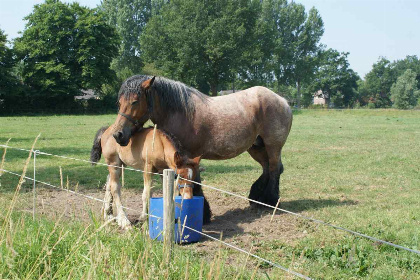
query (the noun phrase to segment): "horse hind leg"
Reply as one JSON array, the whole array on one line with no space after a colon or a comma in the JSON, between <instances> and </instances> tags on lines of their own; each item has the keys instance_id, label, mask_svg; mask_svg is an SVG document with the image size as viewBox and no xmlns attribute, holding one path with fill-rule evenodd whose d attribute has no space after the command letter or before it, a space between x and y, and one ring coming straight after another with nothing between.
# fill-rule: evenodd
<instances>
[{"instance_id":1,"label":"horse hind leg","mask_svg":"<svg viewBox=\"0 0 420 280\"><path fill-rule=\"evenodd\" d=\"M280 176L284 169L281 159L281 153L282 145L267 146L267 153L269 156L269 170L268 181L260 199L261 202L274 206L277 204L279 198L280 192Z\"/></svg>"},{"instance_id":2,"label":"horse hind leg","mask_svg":"<svg viewBox=\"0 0 420 280\"><path fill-rule=\"evenodd\" d=\"M263 170L262 175L254 182L252 186L248 197L253 200L257 201L261 201L261 197L262 197L269 178L269 159L263 139L259 136L258 136L253 146L248 149L248 152L254 160L256 160L262 166ZM251 205L255 206L255 202L251 202Z\"/></svg>"}]
</instances>

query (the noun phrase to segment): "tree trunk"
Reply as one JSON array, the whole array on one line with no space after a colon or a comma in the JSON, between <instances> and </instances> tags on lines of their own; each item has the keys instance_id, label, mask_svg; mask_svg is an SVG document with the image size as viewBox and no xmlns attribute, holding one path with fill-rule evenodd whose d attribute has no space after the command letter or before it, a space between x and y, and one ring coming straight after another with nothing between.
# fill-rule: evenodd
<instances>
[{"instance_id":1,"label":"tree trunk","mask_svg":"<svg viewBox=\"0 0 420 280\"><path fill-rule=\"evenodd\" d=\"M235 76L232 81L232 92L235 93Z\"/></svg>"},{"instance_id":2,"label":"tree trunk","mask_svg":"<svg viewBox=\"0 0 420 280\"><path fill-rule=\"evenodd\" d=\"M301 92L301 86L299 78L297 81L297 108L300 109L301 105L301 95L300 90Z\"/></svg>"},{"instance_id":3,"label":"tree trunk","mask_svg":"<svg viewBox=\"0 0 420 280\"><path fill-rule=\"evenodd\" d=\"M213 96L217 96L217 84L210 84L210 95Z\"/></svg>"}]
</instances>

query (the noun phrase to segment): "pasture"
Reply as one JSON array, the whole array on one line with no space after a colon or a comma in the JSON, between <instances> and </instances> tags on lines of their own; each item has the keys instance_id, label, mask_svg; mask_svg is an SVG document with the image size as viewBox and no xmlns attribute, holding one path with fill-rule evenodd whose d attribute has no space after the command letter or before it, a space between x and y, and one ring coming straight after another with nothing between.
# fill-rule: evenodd
<instances>
[{"instance_id":1,"label":"pasture","mask_svg":"<svg viewBox=\"0 0 420 280\"><path fill-rule=\"evenodd\" d=\"M281 201L279 207L413 249L420 249L420 111L376 110L302 110L295 113L291 132L283 152L284 173L281 177L280 188ZM24 185L10 225L11 230L2 227L2 232L13 232L15 237L6 234L8 240L0 244L1 253L0 276L8 278L24 278L42 250L50 253L29 278L39 276L45 272L45 276L61 278L70 273L77 277L92 278L111 276L121 280L127 277L153 278L153 272L161 278L171 274L173 279L184 277L186 266L191 279L197 279L200 273L211 278L233 279L237 276L247 280L254 275L256 279L280 279L293 277L277 268L249 259L245 266L246 255L222 248L219 252L219 243L205 239L199 243L177 248L175 257L177 262L159 272L159 243L146 241L139 229L125 234L114 227L101 228L99 218L100 204L37 185L37 220L33 222L29 212L32 208L31 181L27 181ZM213 211L213 222L202 230L217 238L222 230L224 240L312 278L323 279L420 279L420 256L415 254L357 237L280 212L271 219L272 211L250 209L248 202L203 187ZM115 115L78 116L0 117L0 143L4 144L10 137L9 146L29 149L35 137L41 132L36 148L44 152L88 160L95 132L102 126L113 123ZM107 173L107 168L64 159L39 155L37 159L36 175L38 180L60 185L59 165L62 169L65 186L103 199L103 186ZM206 170L202 173L203 183L247 196L251 185L261 173L260 166L246 153L233 159L224 161L201 161ZM122 199L124 204L135 209L141 209L142 175L135 172L126 171ZM18 178L4 173L0 178L0 207L6 210L18 182ZM27 153L8 149L4 169L19 173L22 171ZM95 236L84 243L80 241L80 248L67 258L79 236ZM148 246L157 248L143 260L136 262L140 252ZM20 263L12 258L26 250L33 253L21 259L23 270L15 266ZM54 245L65 232L65 243L57 246L59 252L54 252ZM150 270L144 274L131 270L137 264L137 270ZM28 176L32 177L32 161L28 167ZM58 233L48 240L49 230ZM0 223L4 224L4 211L0 215ZM160 187L160 179L156 178L156 189ZM128 212L134 220L138 214ZM86 225L92 225L83 235ZM98 256L110 256L106 260Z\"/></svg>"}]
</instances>

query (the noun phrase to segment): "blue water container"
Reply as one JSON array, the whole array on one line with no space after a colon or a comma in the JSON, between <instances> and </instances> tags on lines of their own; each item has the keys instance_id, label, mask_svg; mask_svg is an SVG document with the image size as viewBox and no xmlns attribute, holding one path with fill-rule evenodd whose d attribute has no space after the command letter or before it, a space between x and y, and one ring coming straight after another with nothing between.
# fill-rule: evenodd
<instances>
[{"instance_id":1,"label":"blue water container","mask_svg":"<svg viewBox=\"0 0 420 280\"><path fill-rule=\"evenodd\" d=\"M184 199L183 201L181 196L176 196L175 199L175 242L180 243L187 243L198 242L201 236L200 234L187 228L183 228L184 221L187 216L185 225L200 232L202 232L204 199L202 196L197 196L190 199ZM149 234L151 238L162 241L163 240L163 197L158 198L150 198L150 207L149 226ZM161 216L162 218L156 218Z\"/></svg>"}]
</instances>

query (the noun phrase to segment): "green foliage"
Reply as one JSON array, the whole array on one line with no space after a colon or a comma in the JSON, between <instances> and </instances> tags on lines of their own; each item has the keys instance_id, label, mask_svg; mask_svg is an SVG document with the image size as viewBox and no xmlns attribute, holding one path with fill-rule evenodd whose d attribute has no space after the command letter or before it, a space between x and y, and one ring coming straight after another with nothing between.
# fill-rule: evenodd
<instances>
[{"instance_id":1,"label":"green foliage","mask_svg":"<svg viewBox=\"0 0 420 280\"><path fill-rule=\"evenodd\" d=\"M408 56L404 59L391 62L385 58L381 57L373 66L372 70L365 76L365 81L359 83L359 100L362 105L373 103L377 109L378 108L388 107L392 105L391 98L391 88L393 84L397 82L397 78L401 76L409 69L413 70L417 88L420 88L420 61L417 56Z\"/></svg>"},{"instance_id":2,"label":"green foliage","mask_svg":"<svg viewBox=\"0 0 420 280\"><path fill-rule=\"evenodd\" d=\"M142 60L141 47L139 38L143 31L152 14L152 8L157 9L157 1L147 0L104 0L101 4L100 8L106 15L107 21L110 25L115 27L120 37L119 55L116 57L112 67L117 73L127 68L131 70L131 74L139 74L144 64Z\"/></svg>"},{"instance_id":3,"label":"green foliage","mask_svg":"<svg viewBox=\"0 0 420 280\"><path fill-rule=\"evenodd\" d=\"M323 93L328 102L333 101L335 107L345 107L352 106L356 101L357 96L355 93L357 89L357 82L359 79L358 75L349 67L349 63L347 59L348 53L339 53L337 50L329 49L322 52L320 57L321 61L314 80L310 87L312 93L320 89Z\"/></svg>"},{"instance_id":4,"label":"green foliage","mask_svg":"<svg viewBox=\"0 0 420 280\"><path fill-rule=\"evenodd\" d=\"M368 98L370 99L363 101L366 103L371 102L375 103L375 108L388 107L391 105L390 92L391 87L395 80L395 75L392 69L390 61L382 57L373 66L372 70L366 75L365 80L365 90L369 93Z\"/></svg>"},{"instance_id":5,"label":"green foliage","mask_svg":"<svg viewBox=\"0 0 420 280\"><path fill-rule=\"evenodd\" d=\"M20 63L16 64L13 50L8 47L7 44L8 43L6 35L0 29L0 112L9 112L14 110L15 106L13 105L14 101L19 100L24 93L25 87L18 78Z\"/></svg>"},{"instance_id":6,"label":"green foliage","mask_svg":"<svg viewBox=\"0 0 420 280\"><path fill-rule=\"evenodd\" d=\"M297 106L300 107L301 91L302 85L309 83L314 75L315 69L319 62L318 56L322 46L319 43L324 31L323 22L317 10L313 7L307 14L303 5L294 2L288 3L285 1L277 0L273 2L273 20L276 32L273 53L273 65L274 73L278 83L285 83L289 85L297 85Z\"/></svg>"},{"instance_id":7,"label":"green foliage","mask_svg":"<svg viewBox=\"0 0 420 280\"><path fill-rule=\"evenodd\" d=\"M415 55L411 56L407 56L405 59L399 60L397 60L392 63L393 70L395 71L395 76L397 77L401 77L399 76L403 75L406 70L411 69L416 75L417 87L420 88L420 59Z\"/></svg>"},{"instance_id":8,"label":"green foliage","mask_svg":"<svg viewBox=\"0 0 420 280\"><path fill-rule=\"evenodd\" d=\"M420 96L420 91L417 86L416 74L413 70L409 69L397 79L396 83L393 84L391 88L391 98L393 102L393 107L400 109L408 109L416 106L418 99Z\"/></svg>"},{"instance_id":9,"label":"green foliage","mask_svg":"<svg viewBox=\"0 0 420 280\"><path fill-rule=\"evenodd\" d=\"M58 0L47 0L44 4L35 5L33 12L25 18L28 22L22 35L15 43L15 49L19 57L24 62L22 76L25 84L29 86L33 93L32 99L45 99L37 106L52 108L59 104L65 107L73 103L73 96L79 93L81 89L89 89L100 90L103 84L114 79L114 72L108 68L112 59L117 55L118 37L115 30L107 24L103 13L97 10L80 6L78 3L68 4L63 3Z\"/></svg>"},{"instance_id":10,"label":"green foliage","mask_svg":"<svg viewBox=\"0 0 420 280\"><path fill-rule=\"evenodd\" d=\"M180 0L174 0L163 6L160 13L151 18L142 35L140 41L147 61L155 64L158 69L162 69L166 75L197 87L207 93L209 89L214 96L221 85L232 80L234 72L242 63L242 54L254 46L251 42L259 8L257 1L243 0L235 0L231 1L223 0L212 1Z\"/></svg>"},{"instance_id":11,"label":"green foliage","mask_svg":"<svg viewBox=\"0 0 420 280\"><path fill-rule=\"evenodd\" d=\"M13 53L11 49L7 45L7 37L1 29L0 31L0 99L16 85L17 79L13 75L13 70L14 64Z\"/></svg>"}]
</instances>

